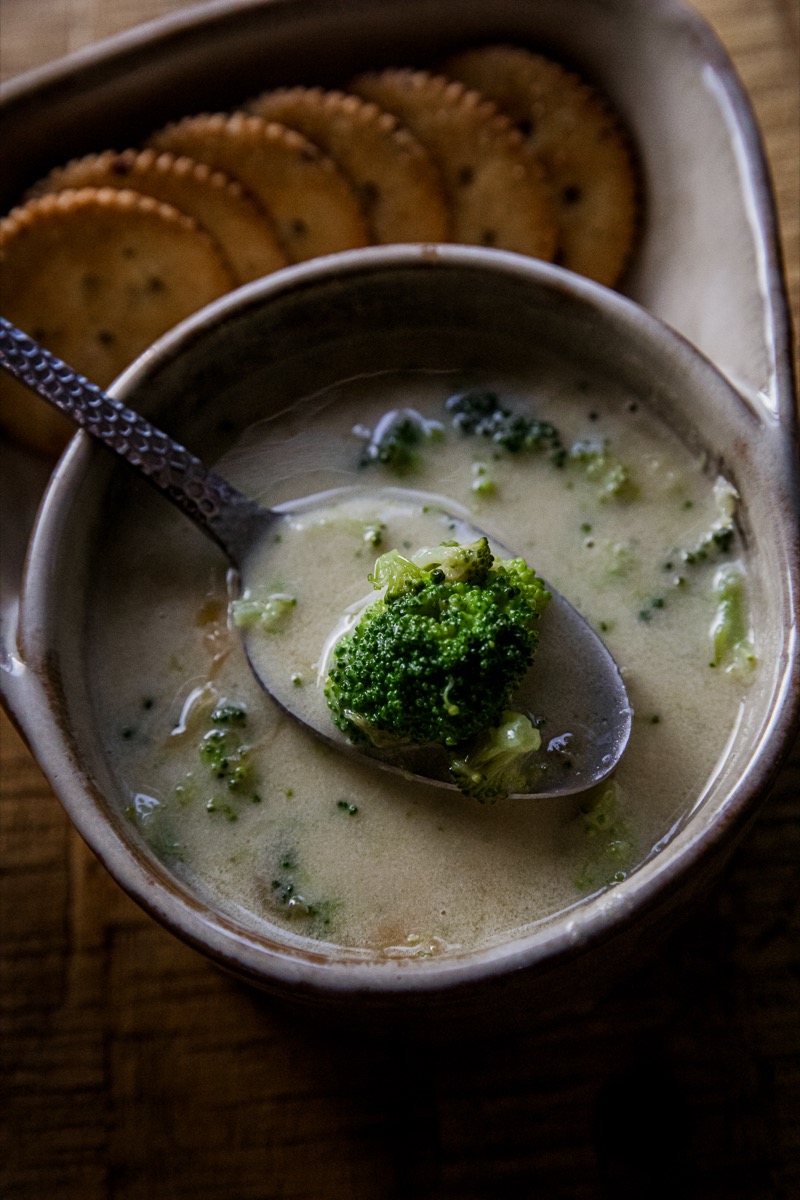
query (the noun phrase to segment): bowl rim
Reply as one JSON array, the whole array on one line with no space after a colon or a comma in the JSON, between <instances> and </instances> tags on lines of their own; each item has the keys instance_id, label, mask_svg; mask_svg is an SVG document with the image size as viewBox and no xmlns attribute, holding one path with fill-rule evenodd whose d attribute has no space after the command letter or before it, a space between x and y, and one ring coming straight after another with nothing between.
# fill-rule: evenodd
<instances>
[{"instance_id":1,"label":"bowl rim","mask_svg":"<svg viewBox=\"0 0 800 1200\"><path fill-rule=\"evenodd\" d=\"M796 619L788 637L781 695L772 695L770 719L740 778L712 813L700 807L660 851L644 862L622 883L578 903L579 915L570 909L490 946L418 962L354 957L309 946L274 945L211 907L163 868L146 862L102 814L91 776L73 757L67 731L58 717L48 650L42 639L52 581L48 546L57 536L66 498L91 465L93 448L89 436L79 432L62 459L47 490L30 548L23 586L21 624L22 665L16 674L20 722L33 750L75 826L121 886L173 933L259 985L319 993L414 993L440 991L555 961L577 950L606 941L639 916L656 907L670 887L690 870L700 871L707 854L736 838L779 768L800 715L797 626L800 622L800 533L796 525L785 532L788 544L797 551L786 582ZM350 251L290 267L230 293L182 322L150 347L108 390L125 403L148 378L219 327L294 290L320 288L331 281L356 280L365 273L412 267L477 268L530 283L548 292L594 308L601 316L647 344L667 346L684 364L740 404L746 401L720 371L687 340L629 299L560 268L503 251L457 246L392 246ZM779 428L765 410L759 414L763 431L784 451L789 477L777 484L798 499L798 472L787 446L796 431ZM40 704L47 705L48 721L41 720Z\"/></svg>"}]
</instances>

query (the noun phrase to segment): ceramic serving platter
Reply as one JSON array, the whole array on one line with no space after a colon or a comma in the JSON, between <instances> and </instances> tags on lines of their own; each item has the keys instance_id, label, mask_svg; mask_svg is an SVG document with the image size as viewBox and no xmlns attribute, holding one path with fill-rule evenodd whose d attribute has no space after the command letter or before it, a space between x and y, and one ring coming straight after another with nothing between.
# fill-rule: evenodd
<instances>
[{"instance_id":1,"label":"ceramic serving platter","mask_svg":"<svg viewBox=\"0 0 800 1200\"><path fill-rule=\"evenodd\" d=\"M383 65L430 66L466 45L506 40L538 49L573 67L607 94L632 134L640 162L643 197L641 240L621 289L635 305L624 305L631 327L642 324L687 362L687 382L698 365L690 349L663 336L663 321L726 375L725 403L713 408L710 391L685 390L672 404L672 419L703 432L702 441L742 485L742 494L761 549L758 595L772 614L761 707L713 785L714 800L664 851L632 880L594 903L581 927L608 961L606 939L626 923L629 908L661 920L655 901L669 875L692 875L695 888L712 875L711 858L699 852L743 825L778 766L798 709L795 633L798 621L796 414L788 326L773 202L763 152L748 101L725 53L705 23L672 0L392 0L219 0L140 28L8 85L0 113L1 209L9 209L47 169L88 151L135 146L153 129L181 115L233 107L263 89L289 83L344 85L355 71ZM0 508L2 512L2 686L4 700L37 751L37 692L15 643L16 612L27 539L51 467L4 444L0 466ZM240 935L197 915L197 903L166 887L171 916L154 902L152 868L141 871L101 813L102 837L92 838L92 808L82 804L82 792L67 809L89 813L77 824L120 882L161 919L244 977L264 982L264 946L246 948ZM71 550L63 538L32 557L27 598L46 592ZM549 938L533 939L514 964L565 955L579 938L566 925ZM49 493L50 527L61 518L70 467L89 447L76 445ZM121 390L171 358L169 336L125 374ZM312 957L300 967L292 960L287 981L317 987L318 963ZM47 770L60 794L70 792L71 768L60 753L58 770ZM657 354L649 358L653 403L667 372ZM634 364L635 339L622 339L618 351L624 369ZM325 987L362 988L358 972L347 972ZM406 977L407 987L436 987L436 974ZM463 979L478 986L482 974L465 963ZM651 937L652 924L632 928L632 939ZM498 951L486 977L507 967ZM445 963L441 970L460 979L461 965Z\"/></svg>"},{"instance_id":2,"label":"ceramic serving platter","mask_svg":"<svg viewBox=\"0 0 800 1200\"><path fill-rule=\"evenodd\" d=\"M31 183L53 166L88 151L137 145L153 128L183 114L227 108L270 86L291 83L342 85L355 70L388 64L428 66L462 46L506 39L544 51L574 68L606 92L630 129L639 157L644 192L641 244L620 290L687 338L719 367L759 418L779 423L789 447L796 435L786 294L782 279L774 206L762 147L748 99L725 52L708 26L694 12L673 0L451 0L218 0L145 25L9 83L0 106L0 211L9 210ZM27 536L50 467L4 444L0 501L4 532L1 561L4 662L10 670L16 602Z\"/></svg>"}]
</instances>

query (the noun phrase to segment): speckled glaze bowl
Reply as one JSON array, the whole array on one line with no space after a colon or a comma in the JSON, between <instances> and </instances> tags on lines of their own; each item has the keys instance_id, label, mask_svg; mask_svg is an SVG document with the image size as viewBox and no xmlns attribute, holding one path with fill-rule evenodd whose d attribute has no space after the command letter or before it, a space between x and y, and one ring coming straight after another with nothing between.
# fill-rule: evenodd
<instances>
[{"instance_id":1,"label":"speckled glaze bowl","mask_svg":"<svg viewBox=\"0 0 800 1200\"><path fill-rule=\"evenodd\" d=\"M48 468L0 443L2 697L75 824L118 882L162 923L244 979L319 1010L436 1020L450 1028L502 1009L528 1020L535 1010L593 990L669 927L714 878L734 842L755 815L788 746L798 707L798 475L796 410L787 311L771 190L751 109L727 56L706 24L677 0L316 0L216 0L148 25L6 85L0 108L0 207L7 209L48 169L76 154L136 144L153 128L184 114L233 106L266 87L297 82L342 86L354 71L383 64L427 66L464 45L504 39L543 50L576 68L607 92L632 134L641 166L643 209L641 243L618 296L556 269L502 254L455 249L366 251L293 269L226 298L153 347L115 386L116 395L148 411L200 453L209 453L215 400L228 383L240 389L265 352L284 363L285 385L301 387L376 353L444 354L464 346L487 357L512 350L495 314L513 327L516 351L544 331L576 355L596 355L636 381L679 434L722 466L740 490L764 639L758 683L744 725L702 800L656 856L621 885L567 917L489 951L417 964L355 962L260 939L211 910L154 860L125 819L89 711L81 647L87 604L84 572L105 490L120 471L82 435L73 443L47 490L21 586L23 559Z\"/></svg>"},{"instance_id":2,"label":"speckled glaze bowl","mask_svg":"<svg viewBox=\"0 0 800 1200\"><path fill-rule=\"evenodd\" d=\"M738 734L693 809L665 844L623 883L557 919L486 949L401 961L316 944L290 945L268 929L260 934L216 910L156 859L123 813L125 805L94 720L87 664L92 615L91 554L108 496L126 469L82 435L72 443L48 490L33 538L23 590L13 699L32 747L78 829L122 886L169 928L230 970L286 998L372 1016L382 1013L454 1021L501 1008L519 1012L566 992L582 994L669 923L711 879L762 797L785 747L796 706L795 598L800 555L794 510L797 485L789 446L779 425L754 411L704 357L638 305L568 273L515 255L457 247L394 247L356 251L288 269L226 297L163 338L118 381L113 390L123 402L153 415L201 454L211 457L222 412L228 424L241 427L281 403L357 373L388 367L523 366L531 344L542 342L580 372L609 371L672 426L695 451L706 449L712 472L722 465L742 496L743 536L752 565L753 603L760 613L760 666Z\"/></svg>"}]
</instances>

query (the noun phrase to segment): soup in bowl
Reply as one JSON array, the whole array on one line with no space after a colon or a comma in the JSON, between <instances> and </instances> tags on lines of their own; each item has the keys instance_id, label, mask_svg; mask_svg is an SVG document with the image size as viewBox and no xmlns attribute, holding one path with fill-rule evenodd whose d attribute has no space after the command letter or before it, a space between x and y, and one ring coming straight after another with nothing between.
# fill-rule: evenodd
<instances>
[{"instance_id":1,"label":"soup in bowl","mask_svg":"<svg viewBox=\"0 0 800 1200\"><path fill-rule=\"evenodd\" d=\"M329 1009L453 1019L574 994L629 961L707 885L758 803L786 745L794 713L792 628L797 549L791 446L691 346L631 302L556 268L492 250L396 247L348 253L281 272L213 304L155 345L112 388L123 402L148 414L248 495L271 507L320 493L324 501L286 521L265 552L250 593L236 597L222 553L132 473L82 436L73 442L48 491L32 545L22 601L17 705L26 734L74 822L120 884L169 928L235 973L281 996ZM454 506L520 556L573 604L602 636L622 671L634 713L629 747L611 776L593 788L543 800L509 796L490 802L384 771L340 753L292 718L259 687L247 663L241 632L324 721L332 631L371 594L376 560L453 538L442 512ZM538 729L551 771L570 772L570 730L549 723L545 702L527 716ZM406 488L431 499L409 504Z\"/></svg>"}]
</instances>

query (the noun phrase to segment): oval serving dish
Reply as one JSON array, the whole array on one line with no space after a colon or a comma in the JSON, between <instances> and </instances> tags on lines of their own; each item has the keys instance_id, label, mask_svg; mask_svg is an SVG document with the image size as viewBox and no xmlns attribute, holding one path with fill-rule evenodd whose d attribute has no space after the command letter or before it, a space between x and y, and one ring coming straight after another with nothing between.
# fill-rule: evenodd
<instances>
[{"instance_id":1,"label":"oval serving dish","mask_svg":"<svg viewBox=\"0 0 800 1200\"><path fill-rule=\"evenodd\" d=\"M301 943L224 911L212 897L159 861L124 814L126 804L95 717L89 671L92 618L91 558L110 495L125 487L125 507L136 503L128 473L86 438L75 438L49 486L30 550L21 604L20 663L14 686L31 746L80 832L125 889L167 926L230 970L280 995L333 1008L340 1002L360 1013L401 1012L414 996L414 1018L474 1016L504 1000L518 1012L565 990L583 995L679 911L712 879L775 770L791 727L795 661L793 596L798 556L797 526L791 519L791 474L775 475L770 465L782 442L703 356L636 304L566 272L516 255L458 247L387 247L347 253L287 269L217 301L155 344L113 387L122 402L148 410L203 452L218 441L220 415L235 428L336 381L388 368L499 369L524 364L532 345L543 344L574 372L610 374L677 432L695 453L705 449L713 476L721 463L741 494L743 537L751 567L752 605L759 613L759 666L736 735L687 816L627 880L546 922L516 930L477 949L406 961L303 939Z\"/></svg>"},{"instance_id":2,"label":"oval serving dish","mask_svg":"<svg viewBox=\"0 0 800 1200\"><path fill-rule=\"evenodd\" d=\"M758 699L737 744L692 819L625 884L584 907L579 920L558 920L537 933L492 951L410 971L336 961L256 940L180 888L134 840L108 800L102 758L87 731L74 651L65 652L47 600L46 578L73 571L59 546L77 536L110 468L81 436L71 447L48 492L26 586L22 644L15 635L22 555L45 475L40 464L4 446L3 521L16 535L2 539L3 697L76 825L124 888L172 930L244 978L314 1004L359 998L376 1011L401 1007L412 994L433 1013L480 1012L488 1004L563 993L621 960L677 915L711 878L762 799L789 743L797 712L798 489L796 416L787 315L769 181L749 103L722 48L704 22L673 0L570 0L575 20L564 21L564 0L344 0L253 0L210 4L156 22L8 84L0 115L4 209L47 169L73 155L136 143L158 124L187 113L229 107L267 86L298 82L340 85L356 70L384 64L428 65L464 45L503 39L529 45L574 66L608 94L632 133L640 156L645 204L641 245L621 289L634 306L555 269L497 259L497 288L523 274L531 286L564 296L564 318L578 302L623 323L664 368L715 381L695 409L672 390L668 418L686 438L709 447L742 493L769 635ZM303 276L323 290L370 267L367 253L297 269L223 300L156 345L120 381L115 391L134 403L145 378L162 388L158 416L180 435L185 414L169 397L186 343L202 357L215 342L214 323L237 321L245 347L276 294ZM470 253L448 252L439 260L466 272ZM693 345L712 361L733 388L691 351ZM647 314L678 330L686 346Z\"/></svg>"}]
</instances>

